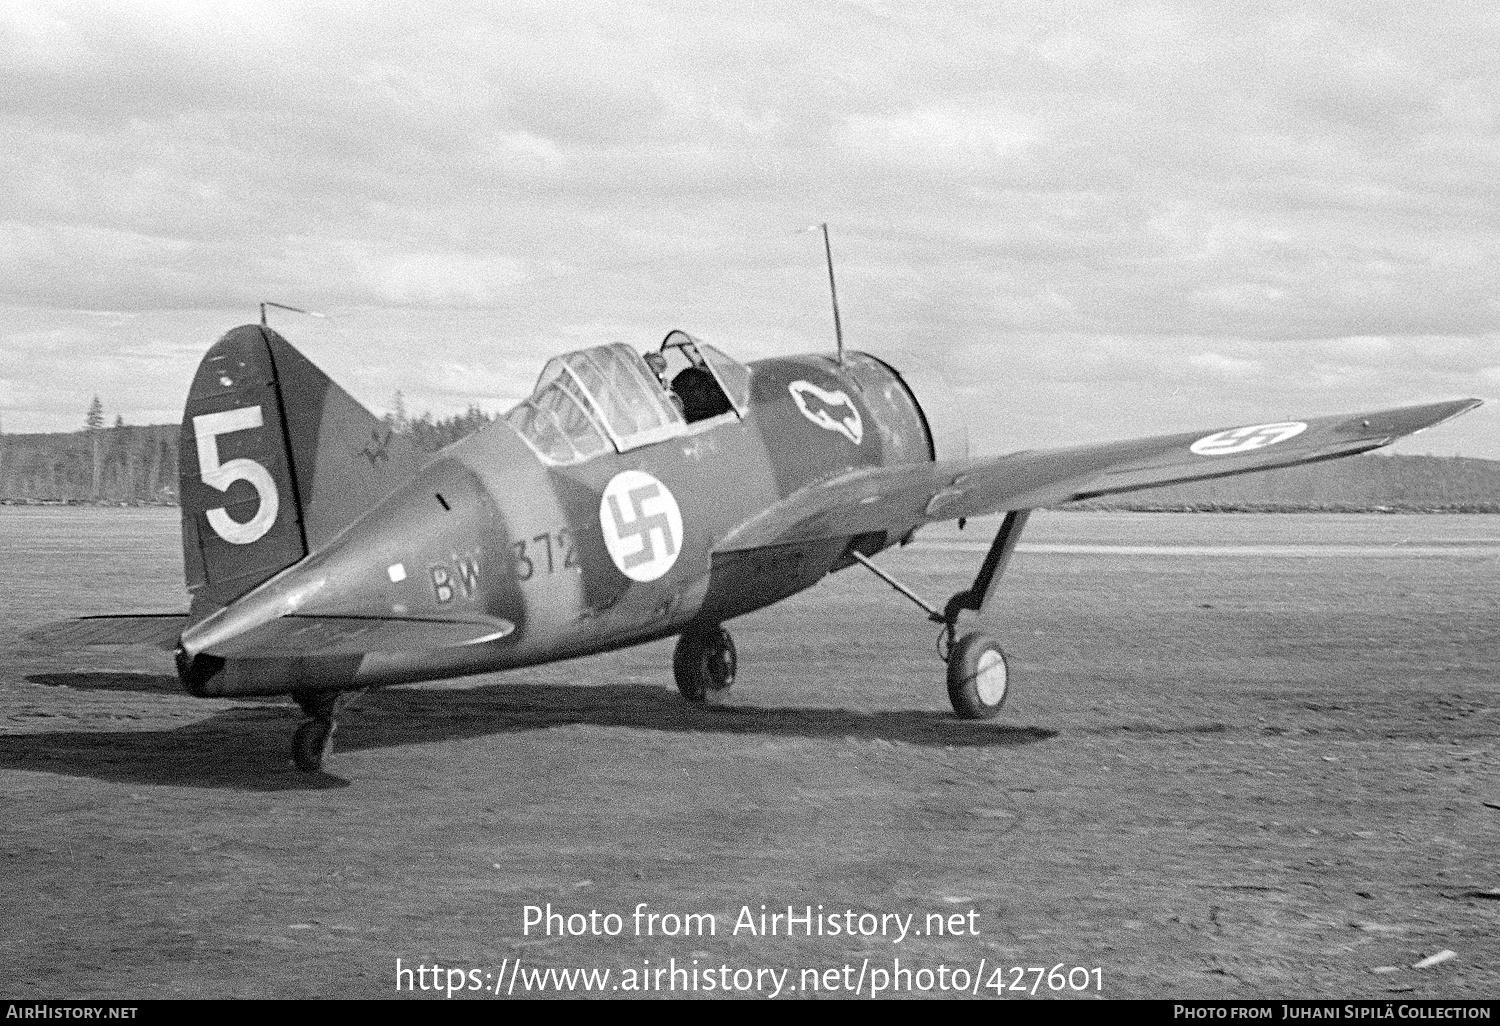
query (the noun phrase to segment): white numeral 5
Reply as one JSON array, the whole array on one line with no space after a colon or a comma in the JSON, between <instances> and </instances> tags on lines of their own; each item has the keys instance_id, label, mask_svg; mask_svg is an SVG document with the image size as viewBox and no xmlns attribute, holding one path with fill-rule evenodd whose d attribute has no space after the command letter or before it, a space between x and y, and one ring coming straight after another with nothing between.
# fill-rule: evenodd
<instances>
[{"instance_id":1,"label":"white numeral 5","mask_svg":"<svg viewBox=\"0 0 1500 1026\"><path fill-rule=\"evenodd\" d=\"M218 435L263 427L262 407L256 406L197 416L193 420L201 480L219 491L227 491L235 481L247 481L257 492L260 503L256 513L247 523L236 522L223 507L206 510L208 523L220 537L233 544L250 544L264 536L275 521L279 507L278 491L270 473L262 464L247 458L237 458L221 465L217 442Z\"/></svg>"}]
</instances>

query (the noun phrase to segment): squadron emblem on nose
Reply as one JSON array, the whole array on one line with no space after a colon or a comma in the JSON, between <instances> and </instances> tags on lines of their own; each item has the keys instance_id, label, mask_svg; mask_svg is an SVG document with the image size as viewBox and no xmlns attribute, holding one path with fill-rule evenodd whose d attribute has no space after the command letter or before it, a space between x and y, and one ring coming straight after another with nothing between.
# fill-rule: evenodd
<instances>
[{"instance_id":1,"label":"squadron emblem on nose","mask_svg":"<svg viewBox=\"0 0 1500 1026\"><path fill-rule=\"evenodd\" d=\"M788 384L788 389L802 414L812 423L824 429L841 433L857 446L862 440L863 428L861 415L846 393L840 390L827 391L805 380L798 380Z\"/></svg>"}]
</instances>

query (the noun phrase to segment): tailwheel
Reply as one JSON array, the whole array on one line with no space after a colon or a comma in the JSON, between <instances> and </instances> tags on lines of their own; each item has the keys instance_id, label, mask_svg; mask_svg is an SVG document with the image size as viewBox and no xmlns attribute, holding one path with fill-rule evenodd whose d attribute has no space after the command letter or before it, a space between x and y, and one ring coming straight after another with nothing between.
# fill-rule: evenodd
<instances>
[{"instance_id":1,"label":"tailwheel","mask_svg":"<svg viewBox=\"0 0 1500 1026\"><path fill-rule=\"evenodd\" d=\"M335 716L344 693L336 691L298 691L292 695L307 717L294 733L292 744L293 762L302 772L320 772L332 749L333 736L337 726Z\"/></svg>"},{"instance_id":2,"label":"tailwheel","mask_svg":"<svg viewBox=\"0 0 1500 1026\"><path fill-rule=\"evenodd\" d=\"M1008 692L1008 666L1004 652L992 637L982 632L974 632L965 635L955 643L948 657L947 677L950 701L956 714L963 719L988 719L999 713Z\"/></svg>"},{"instance_id":3,"label":"tailwheel","mask_svg":"<svg viewBox=\"0 0 1500 1026\"><path fill-rule=\"evenodd\" d=\"M680 637L673 654L673 669L677 687L684 698L695 704L712 703L725 697L734 680L737 664L735 645L730 634L720 626L705 631L685 633Z\"/></svg>"}]
</instances>

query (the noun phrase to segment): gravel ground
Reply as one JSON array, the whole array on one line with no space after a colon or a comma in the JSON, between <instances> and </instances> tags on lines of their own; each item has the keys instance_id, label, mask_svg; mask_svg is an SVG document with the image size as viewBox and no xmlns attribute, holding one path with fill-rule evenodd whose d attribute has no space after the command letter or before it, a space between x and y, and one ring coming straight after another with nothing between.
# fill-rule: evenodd
<instances>
[{"instance_id":1,"label":"gravel ground","mask_svg":"<svg viewBox=\"0 0 1500 1026\"><path fill-rule=\"evenodd\" d=\"M1041 967L1061 973L1036 984L1037 997L1500 997L1500 789L1496 619L1500 517L1037 514L988 625L1011 653L1014 691L998 721L964 724L949 715L931 625L876 579L854 568L781 605L733 623L741 664L731 706L694 710L670 690L670 642L528 671L364 695L343 719L328 774L306 777L288 765L296 708L282 701L199 701L178 692L166 654L133 650L45 653L19 639L31 625L88 612L173 610L182 606L175 510L1 509L0 873L6 913L0 948L7 997L398 996L398 982L431 999L449 984L556 993L560 983L530 975L549 968L610 970L603 990L720 994L724 987L786 998L886 983L896 993L1028 997ZM983 525L935 531L882 563L937 599L966 584L983 554ZM813 908L814 928L760 932L761 910ZM569 920L527 926L549 906Z\"/></svg>"}]
</instances>

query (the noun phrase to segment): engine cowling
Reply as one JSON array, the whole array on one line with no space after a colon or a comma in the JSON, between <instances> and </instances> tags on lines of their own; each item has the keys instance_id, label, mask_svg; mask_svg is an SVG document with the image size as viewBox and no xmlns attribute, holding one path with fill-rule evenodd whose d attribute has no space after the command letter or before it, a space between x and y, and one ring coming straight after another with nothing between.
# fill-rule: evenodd
<instances>
[{"instance_id":1,"label":"engine cowling","mask_svg":"<svg viewBox=\"0 0 1500 1026\"><path fill-rule=\"evenodd\" d=\"M896 375L912 399L926 426L932 455L935 462L948 462L968 459L969 452L967 425L962 406L941 373L908 353L899 364L883 361Z\"/></svg>"}]
</instances>

